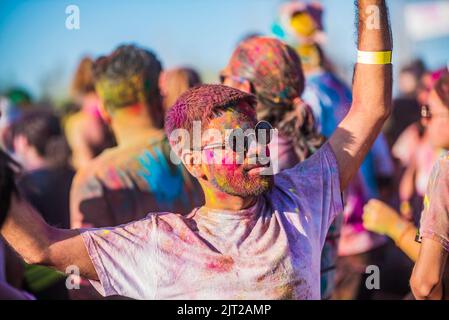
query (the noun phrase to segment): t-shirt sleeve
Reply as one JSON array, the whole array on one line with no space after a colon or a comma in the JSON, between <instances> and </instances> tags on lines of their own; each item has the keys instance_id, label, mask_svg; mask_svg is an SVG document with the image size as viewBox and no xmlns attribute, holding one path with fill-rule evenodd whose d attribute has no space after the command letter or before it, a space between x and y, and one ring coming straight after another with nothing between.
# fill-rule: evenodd
<instances>
[{"instance_id":1,"label":"t-shirt sleeve","mask_svg":"<svg viewBox=\"0 0 449 320\"><path fill-rule=\"evenodd\" d=\"M157 283L154 271L152 267L156 259L156 237L154 217L150 215L147 218L121 226L111 228L91 229L82 230L81 234L88 252L98 276L99 281L91 281L92 284L99 293L104 296L118 295L138 299L146 298L151 299L152 296L156 294L156 287Z\"/></svg>"},{"instance_id":2,"label":"t-shirt sleeve","mask_svg":"<svg viewBox=\"0 0 449 320\"><path fill-rule=\"evenodd\" d=\"M321 246L323 246L328 230L334 219L337 215L343 212L343 202L340 187L340 181L337 160L330 144L326 143L312 156L308 159L292 168L284 171L279 174L277 178L277 184L289 194L295 194L295 198L298 203L298 212L303 214L310 215L319 237Z\"/></svg>"},{"instance_id":3,"label":"t-shirt sleeve","mask_svg":"<svg viewBox=\"0 0 449 320\"><path fill-rule=\"evenodd\" d=\"M439 160L434 167L429 182L424 200L424 209L422 213L420 230L419 234L420 238L429 238L438 241L449 252L449 156L446 157Z\"/></svg>"}]
</instances>

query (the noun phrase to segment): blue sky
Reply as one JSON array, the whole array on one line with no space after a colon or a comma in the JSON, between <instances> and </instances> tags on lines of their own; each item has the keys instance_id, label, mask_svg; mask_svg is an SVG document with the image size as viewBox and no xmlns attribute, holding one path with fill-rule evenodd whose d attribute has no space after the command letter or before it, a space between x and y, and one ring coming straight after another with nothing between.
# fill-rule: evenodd
<instances>
[{"instance_id":1,"label":"blue sky","mask_svg":"<svg viewBox=\"0 0 449 320\"><path fill-rule=\"evenodd\" d=\"M199 69L206 81L216 81L216 74L226 63L237 41L248 32L258 32L269 34L281 0L105 0L0 0L0 88L16 85L24 86L36 96L41 95L43 86L52 88L51 94L63 97L66 93L66 87L80 57L84 54L99 55L109 52L120 43L137 43L150 48L156 52L166 67L189 65ZM355 56L354 33L353 0L323 0L327 10L325 20L329 35L328 51L343 72L349 73ZM404 36L401 12L405 0L390 0L399 62L404 62L416 53L424 56L432 66L442 65L449 54L449 38L413 44ZM71 4L76 4L80 9L81 30L66 30L65 25L66 15L65 8Z\"/></svg>"}]
</instances>

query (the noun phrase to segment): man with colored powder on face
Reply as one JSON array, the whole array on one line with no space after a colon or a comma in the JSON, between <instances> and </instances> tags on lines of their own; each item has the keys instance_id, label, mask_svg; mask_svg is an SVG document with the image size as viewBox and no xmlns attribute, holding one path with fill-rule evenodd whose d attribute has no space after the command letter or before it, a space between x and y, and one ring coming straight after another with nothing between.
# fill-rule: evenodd
<instances>
[{"instance_id":1,"label":"man with colored powder on face","mask_svg":"<svg viewBox=\"0 0 449 320\"><path fill-rule=\"evenodd\" d=\"M124 45L119 47L108 56L99 58L93 65L95 88L100 98L102 115L110 125L118 143L117 147L108 149L77 173L71 191L71 228L92 227L100 227L120 224L143 218L147 212L172 210L182 213L188 213L194 207L203 204L202 192L197 184L182 167L173 165L169 159L170 147L162 129L164 113L158 86L159 75L162 69L157 57L151 52L132 45Z\"/></svg>"},{"instance_id":2,"label":"man with colored powder on face","mask_svg":"<svg viewBox=\"0 0 449 320\"><path fill-rule=\"evenodd\" d=\"M29 262L50 265L63 271L69 265L77 265L82 275L90 280L103 295L117 294L142 299L320 299L320 255L327 231L333 219L343 208L341 193L352 179L390 112L392 79L391 61L385 57L380 64L378 57L391 50L392 44L385 0L359 0L359 49L364 57L356 67L354 82L354 100L351 110L327 143L309 159L274 176L261 174L267 169L259 162L250 161L267 151L262 139L245 146L244 152L235 152L222 137L229 130L268 127L256 121L254 96L229 87L218 85L201 86L184 93L170 111L166 120L166 129L173 147L187 168L200 182L206 192L206 205L193 210L187 217L171 213L150 214L145 219L114 228L83 230L63 230L50 227L24 202L13 196L11 208L0 234ZM208 136L203 134L193 151L190 146L177 147L179 137L173 132L178 129L192 131L196 121L201 121L203 132L215 129L219 134ZM367 23L367 7L377 5L380 13L380 29L371 29ZM203 161L212 157L222 161Z\"/></svg>"}]
</instances>

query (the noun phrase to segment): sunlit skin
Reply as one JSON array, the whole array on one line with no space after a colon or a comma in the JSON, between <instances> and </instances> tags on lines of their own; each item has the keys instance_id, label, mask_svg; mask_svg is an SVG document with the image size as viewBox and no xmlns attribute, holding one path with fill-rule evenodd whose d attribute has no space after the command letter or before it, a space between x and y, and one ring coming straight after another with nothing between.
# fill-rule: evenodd
<instances>
[{"instance_id":1,"label":"sunlit skin","mask_svg":"<svg viewBox=\"0 0 449 320\"><path fill-rule=\"evenodd\" d=\"M445 106L439 97L435 90L432 90L429 96L428 104L432 118L424 120L430 140L433 145L438 148L449 149L449 108Z\"/></svg>"},{"instance_id":2,"label":"sunlit skin","mask_svg":"<svg viewBox=\"0 0 449 320\"><path fill-rule=\"evenodd\" d=\"M246 154L243 159L238 158L244 155L236 153L232 150L219 148L204 150L201 153L201 160L196 164L193 163L194 155L190 153L184 156L184 163L189 170L199 181L203 188L205 195L207 207L217 209L238 210L247 208L255 203L257 196L270 189L273 182L273 175L261 175L260 172L263 168L262 164L254 161L256 155L266 154L266 148L253 143ZM252 129L256 124L255 112L247 103L238 106L238 111L231 109L225 111L217 117L211 120L204 130L211 129L215 129L221 132L222 137L220 141L217 136L202 136L202 147L213 144L221 144L226 134L226 130L239 128L243 130Z\"/></svg>"}]
</instances>

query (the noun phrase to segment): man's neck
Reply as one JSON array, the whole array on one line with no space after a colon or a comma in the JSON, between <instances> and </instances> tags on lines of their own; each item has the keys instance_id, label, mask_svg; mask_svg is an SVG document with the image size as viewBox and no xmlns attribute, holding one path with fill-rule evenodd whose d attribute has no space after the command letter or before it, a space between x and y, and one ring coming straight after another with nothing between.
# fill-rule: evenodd
<instances>
[{"instance_id":1,"label":"man's neck","mask_svg":"<svg viewBox=\"0 0 449 320\"><path fill-rule=\"evenodd\" d=\"M48 162L43 158L39 156L34 152L29 152L26 158L26 161L22 164L24 169L24 171L28 172L37 170L44 169L50 166Z\"/></svg>"},{"instance_id":2,"label":"man's neck","mask_svg":"<svg viewBox=\"0 0 449 320\"><path fill-rule=\"evenodd\" d=\"M143 136L147 136L150 134L155 133L160 131L160 129L155 128L150 117L149 117L145 105L134 105L136 106L125 107L115 111L113 115L111 126L115 136L118 145L121 146L131 143L137 138Z\"/></svg>"},{"instance_id":3,"label":"man's neck","mask_svg":"<svg viewBox=\"0 0 449 320\"><path fill-rule=\"evenodd\" d=\"M304 68L304 73L306 77L311 77L316 75L321 74L325 71L322 67L311 67L309 68Z\"/></svg>"},{"instance_id":4,"label":"man's neck","mask_svg":"<svg viewBox=\"0 0 449 320\"><path fill-rule=\"evenodd\" d=\"M255 204L258 198L253 196L247 197L234 196L223 192L211 186L208 183L200 182L204 192L205 198L205 204L204 206L210 209L220 210L235 211L243 210L249 208Z\"/></svg>"}]
</instances>

